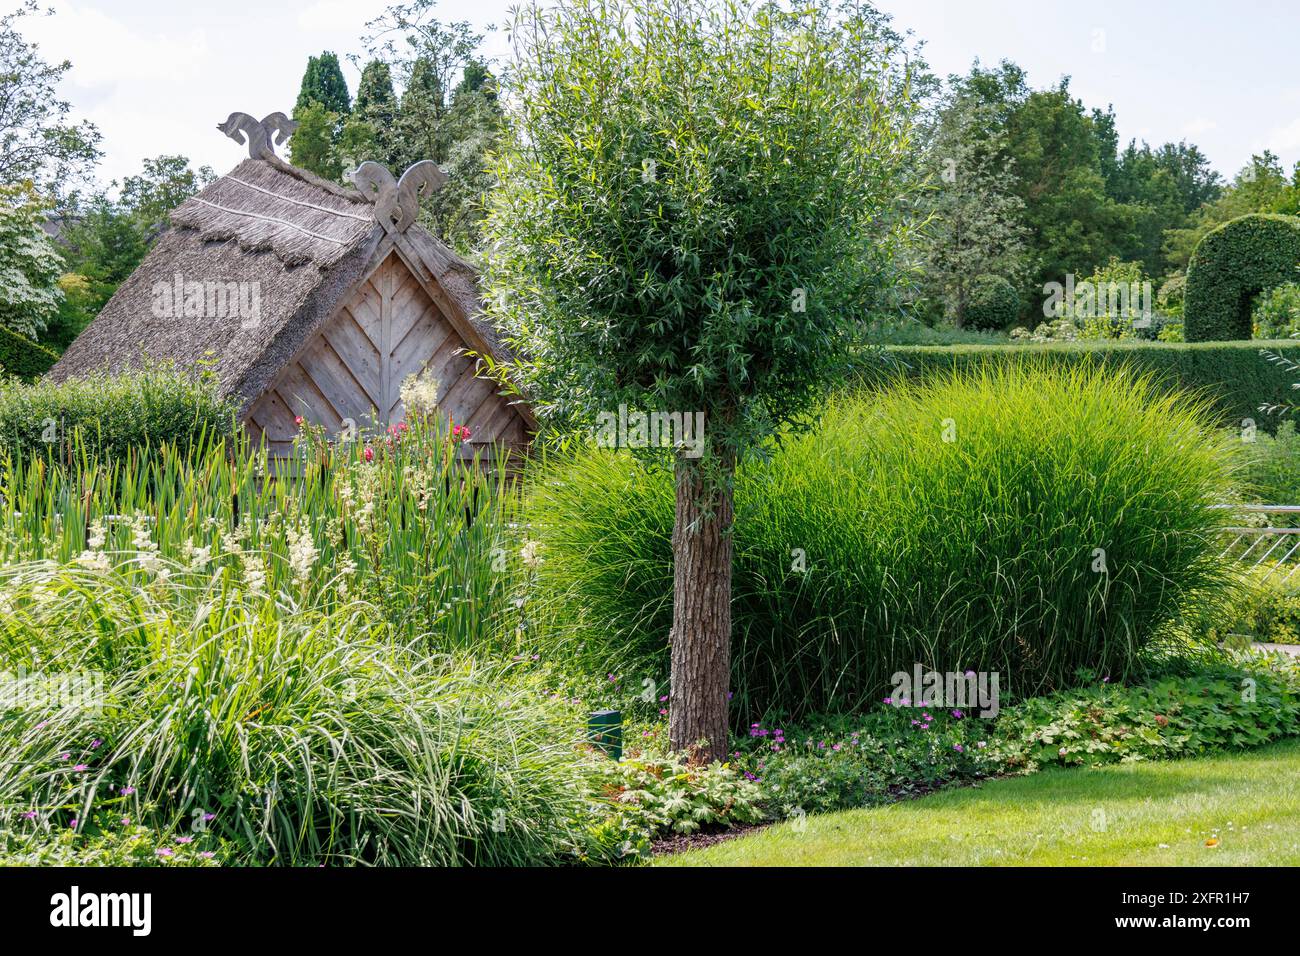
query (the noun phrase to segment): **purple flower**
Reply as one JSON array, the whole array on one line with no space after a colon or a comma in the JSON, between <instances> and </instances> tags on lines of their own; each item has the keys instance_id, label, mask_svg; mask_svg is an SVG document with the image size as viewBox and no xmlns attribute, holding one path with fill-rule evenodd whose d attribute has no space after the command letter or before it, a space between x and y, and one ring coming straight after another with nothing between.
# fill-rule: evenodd
<instances>
[{"instance_id":1,"label":"purple flower","mask_svg":"<svg viewBox=\"0 0 1300 956\"><path fill-rule=\"evenodd\" d=\"M199 855L206 859L210 859L215 856L215 852L211 851L202 851Z\"/></svg>"},{"instance_id":2,"label":"purple flower","mask_svg":"<svg viewBox=\"0 0 1300 956\"><path fill-rule=\"evenodd\" d=\"M72 829L76 829L78 822L79 822L77 818L73 818L70 822L69 827Z\"/></svg>"},{"instance_id":3,"label":"purple flower","mask_svg":"<svg viewBox=\"0 0 1300 956\"><path fill-rule=\"evenodd\" d=\"M209 822L216 818L216 813L204 813L201 819L205 822Z\"/></svg>"},{"instance_id":4,"label":"purple flower","mask_svg":"<svg viewBox=\"0 0 1300 956\"><path fill-rule=\"evenodd\" d=\"M90 749L98 749L102 744L102 740L98 739L94 739L90 745Z\"/></svg>"},{"instance_id":5,"label":"purple flower","mask_svg":"<svg viewBox=\"0 0 1300 956\"><path fill-rule=\"evenodd\" d=\"M957 719L962 719L964 716L963 712L959 709L955 709L950 712L952 716Z\"/></svg>"},{"instance_id":6,"label":"purple flower","mask_svg":"<svg viewBox=\"0 0 1300 956\"><path fill-rule=\"evenodd\" d=\"M174 851L166 847L162 847L155 851L157 856L166 858L174 856Z\"/></svg>"},{"instance_id":7,"label":"purple flower","mask_svg":"<svg viewBox=\"0 0 1300 956\"><path fill-rule=\"evenodd\" d=\"M72 758L69 752L64 752L58 755L58 759L66 761Z\"/></svg>"},{"instance_id":8,"label":"purple flower","mask_svg":"<svg viewBox=\"0 0 1300 956\"><path fill-rule=\"evenodd\" d=\"M29 820L35 819L37 816L37 811L29 811L22 814L22 818Z\"/></svg>"},{"instance_id":9,"label":"purple flower","mask_svg":"<svg viewBox=\"0 0 1300 956\"><path fill-rule=\"evenodd\" d=\"M73 767L74 772L80 772L84 771L88 769L88 765L84 764L78 764Z\"/></svg>"},{"instance_id":10,"label":"purple flower","mask_svg":"<svg viewBox=\"0 0 1300 956\"><path fill-rule=\"evenodd\" d=\"M136 788L132 786L125 786L120 788L119 793L124 796L130 795L136 793Z\"/></svg>"},{"instance_id":11,"label":"purple flower","mask_svg":"<svg viewBox=\"0 0 1300 956\"><path fill-rule=\"evenodd\" d=\"M960 753L964 753L964 747L960 744L954 744L954 750Z\"/></svg>"},{"instance_id":12,"label":"purple flower","mask_svg":"<svg viewBox=\"0 0 1300 956\"><path fill-rule=\"evenodd\" d=\"M192 842L194 838L191 836L181 836L176 838L176 842L180 844L187 844Z\"/></svg>"}]
</instances>

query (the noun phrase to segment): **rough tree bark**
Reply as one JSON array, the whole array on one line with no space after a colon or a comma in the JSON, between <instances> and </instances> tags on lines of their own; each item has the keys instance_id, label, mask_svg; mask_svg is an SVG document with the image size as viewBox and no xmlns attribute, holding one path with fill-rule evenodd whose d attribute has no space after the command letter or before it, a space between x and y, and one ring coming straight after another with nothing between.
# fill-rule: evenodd
<instances>
[{"instance_id":1,"label":"rough tree bark","mask_svg":"<svg viewBox=\"0 0 1300 956\"><path fill-rule=\"evenodd\" d=\"M729 456L708 476L700 459L679 458L676 464L676 509L673 535L674 573L673 623L671 633L671 679L669 732L671 747L707 762L726 753L728 724L727 717L730 662L733 498L731 477L734 470L734 457Z\"/></svg>"}]
</instances>

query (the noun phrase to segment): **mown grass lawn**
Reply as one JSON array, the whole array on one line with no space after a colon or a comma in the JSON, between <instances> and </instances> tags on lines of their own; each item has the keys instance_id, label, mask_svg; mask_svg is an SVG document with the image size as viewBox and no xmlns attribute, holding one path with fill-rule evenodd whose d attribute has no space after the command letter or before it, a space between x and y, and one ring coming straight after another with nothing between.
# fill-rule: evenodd
<instances>
[{"instance_id":1,"label":"mown grass lawn","mask_svg":"<svg viewBox=\"0 0 1300 956\"><path fill-rule=\"evenodd\" d=\"M1002 779L884 807L808 817L802 830L791 821L705 849L658 859L657 864L709 866L818 865L1041 865L1064 866L1147 865L1300 865L1300 738L1231 756L1120 765L1097 770L1054 769L1023 777Z\"/></svg>"}]
</instances>

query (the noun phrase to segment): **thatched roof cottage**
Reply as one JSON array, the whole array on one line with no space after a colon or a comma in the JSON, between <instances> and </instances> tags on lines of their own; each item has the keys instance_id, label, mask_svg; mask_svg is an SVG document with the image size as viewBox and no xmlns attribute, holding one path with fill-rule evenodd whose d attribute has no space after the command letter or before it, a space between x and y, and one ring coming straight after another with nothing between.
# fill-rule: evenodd
<instances>
[{"instance_id":1,"label":"thatched roof cottage","mask_svg":"<svg viewBox=\"0 0 1300 956\"><path fill-rule=\"evenodd\" d=\"M506 357L495 330L482 314L475 270L415 222L421 190L436 188L446 178L433 163L417 163L398 182L378 164L365 163L353 178L366 192L333 184L278 159L269 146L272 117L260 124L239 113L220 128L242 142L229 128L242 116L251 157L174 210L170 227L96 318L48 373L56 381L98 370L120 370L150 359L214 371L222 394L236 400L252 437L267 440L274 455L288 456L300 416L335 433L347 429L349 419L359 428L399 421L404 414L399 389L409 374L427 372L439 382L437 405L451 420L471 427L472 439L462 447L467 456L491 442L523 450L537 426L528 405L485 376L481 356Z\"/></svg>"}]
</instances>

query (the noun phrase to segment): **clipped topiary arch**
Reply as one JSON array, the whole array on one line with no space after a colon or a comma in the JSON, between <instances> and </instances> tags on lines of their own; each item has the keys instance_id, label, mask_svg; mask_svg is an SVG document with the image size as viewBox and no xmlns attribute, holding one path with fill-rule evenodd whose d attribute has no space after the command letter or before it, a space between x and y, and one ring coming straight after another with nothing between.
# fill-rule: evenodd
<instances>
[{"instance_id":1,"label":"clipped topiary arch","mask_svg":"<svg viewBox=\"0 0 1300 956\"><path fill-rule=\"evenodd\" d=\"M1188 342L1248 339L1252 337L1251 309L1255 296L1282 283L1300 278L1300 218L1267 214L1249 214L1232 220L1206 234L1197 245L1188 268L1185 297L1185 335Z\"/></svg>"}]
</instances>

